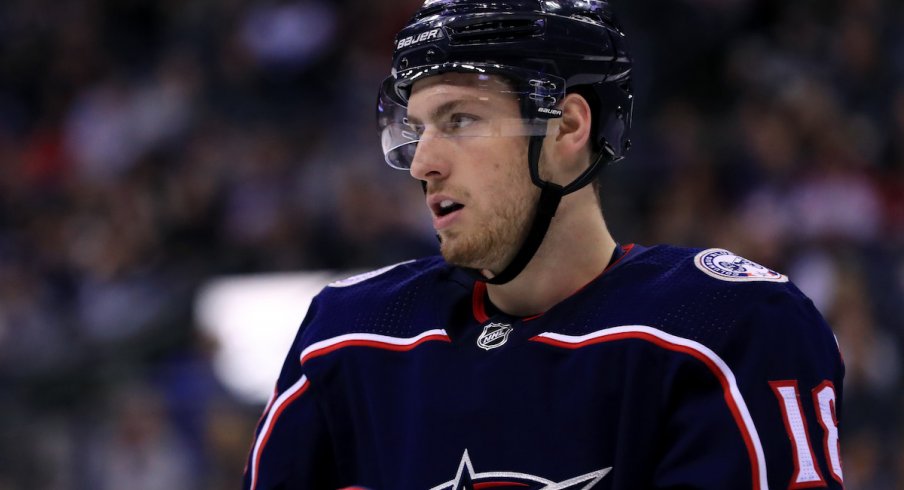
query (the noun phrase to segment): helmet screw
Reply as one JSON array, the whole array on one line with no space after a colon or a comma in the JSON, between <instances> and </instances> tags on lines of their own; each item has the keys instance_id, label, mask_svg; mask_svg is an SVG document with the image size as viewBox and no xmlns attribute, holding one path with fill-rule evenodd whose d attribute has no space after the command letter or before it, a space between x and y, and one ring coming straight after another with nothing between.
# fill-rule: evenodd
<instances>
[{"instance_id":1,"label":"helmet screw","mask_svg":"<svg viewBox=\"0 0 904 490\"><path fill-rule=\"evenodd\" d=\"M409 60L406 58L404 58L400 60L399 65L400 69L407 69L409 65Z\"/></svg>"},{"instance_id":2,"label":"helmet screw","mask_svg":"<svg viewBox=\"0 0 904 490\"><path fill-rule=\"evenodd\" d=\"M433 60L434 56L436 56L436 51L433 49L428 49L425 56L425 61L430 62L434 61Z\"/></svg>"}]
</instances>

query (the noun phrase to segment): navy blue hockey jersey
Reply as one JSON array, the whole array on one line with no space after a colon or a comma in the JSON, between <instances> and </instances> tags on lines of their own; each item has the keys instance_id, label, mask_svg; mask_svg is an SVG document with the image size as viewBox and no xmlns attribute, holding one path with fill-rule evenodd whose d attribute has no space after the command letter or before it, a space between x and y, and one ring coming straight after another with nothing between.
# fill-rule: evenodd
<instances>
[{"instance_id":1,"label":"navy blue hockey jersey","mask_svg":"<svg viewBox=\"0 0 904 490\"><path fill-rule=\"evenodd\" d=\"M842 392L843 365L833 334L809 300L782 275L721 249L700 250L634 246L592 282L542 315L519 319L494 310L486 298L486 286L437 257L404 263L330 285L314 300L288 355L275 390L258 427L245 474L245 489L333 489L356 486L377 490L544 489L732 489L843 488L837 424Z\"/></svg>"}]
</instances>

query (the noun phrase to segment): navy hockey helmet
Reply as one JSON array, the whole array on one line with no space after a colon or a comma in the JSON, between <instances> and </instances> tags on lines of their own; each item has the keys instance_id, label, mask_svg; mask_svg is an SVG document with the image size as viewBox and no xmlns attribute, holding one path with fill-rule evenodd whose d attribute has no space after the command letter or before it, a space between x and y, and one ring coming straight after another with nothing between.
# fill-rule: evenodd
<instances>
[{"instance_id":1,"label":"navy hockey helmet","mask_svg":"<svg viewBox=\"0 0 904 490\"><path fill-rule=\"evenodd\" d=\"M508 89L521 103L523 136L529 136L528 166L532 180L541 189L532 224L524 241L509 264L490 280L475 271L475 277L493 284L504 284L520 274L539 248L562 197L591 183L603 164L621 160L631 144L628 138L633 106L631 87L631 61L626 48L625 37L615 19L608 2L604 0L427 0L407 25L396 35L391 74L380 87L377 104L377 121L387 164L400 169L409 169L422 133L407 120L407 106L412 87L417 80L452 72L474 73L480 76L498 75L511 85ZM572 182L564 186L542 180L539 171L539 161L548 121L561 117L560 104L565 95L576 91L587 100L592 110L593 151L596 156L585 171Z\"/></svg>"},{"instance_id":2,"label":"navy hockey helmet","mask_svg":"<svg viewBox=\"0 0 904 490\"><path fill-rule=\"evenodd\" d=\"M621 160L631 144L628 138L633 104L630 85L631 63L623 35L606 0L520 0L507 2L464 0L427 0L395 38L391 75L381 86L378 103L378 128L383 134L384 153L390 166L406 169L410 164L417 141L413 134L393 131L392 124L403 119L411 87L416 80L450 71L498 74L515 84L515 88L522 96L522 112L526 120L547 119L559 115L554 108L567 93L576 91L587 98L593 112L594 150L605 163Z\"/></svg>"}]
</instances>

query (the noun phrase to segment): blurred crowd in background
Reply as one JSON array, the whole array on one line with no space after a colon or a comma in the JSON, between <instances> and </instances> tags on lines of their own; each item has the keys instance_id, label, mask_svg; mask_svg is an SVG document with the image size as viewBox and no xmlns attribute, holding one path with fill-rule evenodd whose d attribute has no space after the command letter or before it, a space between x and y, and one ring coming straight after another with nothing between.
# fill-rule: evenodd
<instances>
[{"instance_id":1,"label":"blurred crowd in background","mask_svg":"<svg viewBox=\"0 0 904 490\"><path fill-rule=\"evenodd\" d=\"M370 268L436 252L436 245L417 182L383 164L374 118L375 89L388 72L393 37L420 1L304 0L5 0L0 3L0 489L236 489L261 406L246 404L226 391L211 371L210 356L218 346L196 328L191 307L199 286L214 276L262 272ZM608 223L619 241L723 247L788 274L814 301L836 331L847 366L842 421L842 445L847 488L880 490L904 487L904 28L904 5L892 0L614 0L636 61L634 147L625 161L604 170L601 193Z\"/></svg>"}]
</instances>

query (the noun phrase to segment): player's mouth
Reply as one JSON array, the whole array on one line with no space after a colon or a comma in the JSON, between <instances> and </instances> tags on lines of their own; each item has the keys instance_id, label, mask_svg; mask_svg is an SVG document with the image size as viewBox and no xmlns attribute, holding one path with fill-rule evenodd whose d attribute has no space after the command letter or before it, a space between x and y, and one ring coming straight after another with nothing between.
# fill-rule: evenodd
<instances>
[{"instance_id":1,"label":"player's mouth","mask_svg":"<svg viewBox=\"0 0 904 490\"><path fill-rule=\"evenodd\" d=\"M453 199L443 196L433 196L428 199L428 204L433 214L433 222L435 230L440 230L450 225L459 216L461 211L465 206Z\"/></svg>"}]
</instances>

